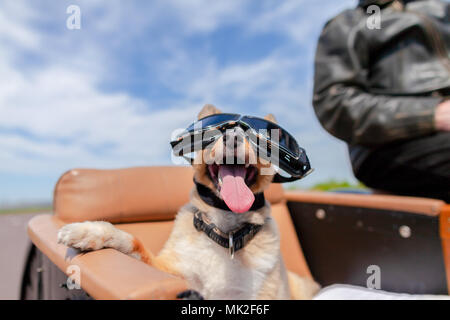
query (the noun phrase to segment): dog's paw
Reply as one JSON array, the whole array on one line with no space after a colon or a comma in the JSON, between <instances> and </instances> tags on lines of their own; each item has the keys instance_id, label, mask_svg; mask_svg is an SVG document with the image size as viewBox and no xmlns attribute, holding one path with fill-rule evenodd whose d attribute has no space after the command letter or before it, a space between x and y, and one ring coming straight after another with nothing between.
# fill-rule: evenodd
<instances>
[{"instance_id":1,"label":"dog's paw","mask_svg":"<svg viewBox=\"0 0 450 320\"><path fill-rule=\"evenodd\" d=\"M60 243L70 247L76 248L82 251L97 250L106 247L108 241L114 237L118 230L110 223L101 221L92 222L88 222L74 223L66 225L59 230L57 237L58 243Z\"/></svg>"},{"instance_id":2,"label":"dog's paw","mask_svg":"<svg viewBox=\"0 0 450 320\"><path fill-rule=\"evenodd\" d=\"M178 299L187 300L204 300L204 297L198 292L194 290L187 290L178 294L177 297Z\"/></svg>"},{"instance_id":3,"label":"dog's paw","mask_svg":"<svg viewBox=\"0 0 450 320\"><path fill-rule=\"evenodd\" d=\"M321 288L319 284L312 279L308 277L301 277L296 274L292 272L288 271L288 277L289 285L291 292L291 298L295 300L309 300L313 298L318 292Z\"/></svg>"}]
</instances>

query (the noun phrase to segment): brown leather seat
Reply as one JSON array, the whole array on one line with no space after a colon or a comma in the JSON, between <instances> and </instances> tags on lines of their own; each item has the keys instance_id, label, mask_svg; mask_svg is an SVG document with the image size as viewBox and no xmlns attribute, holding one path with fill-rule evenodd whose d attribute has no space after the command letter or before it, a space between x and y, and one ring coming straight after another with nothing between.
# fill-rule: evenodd
<instances>
[{"instance_id":1,"label":"brown leather seat","mask_svg":"<svg viewBox=\"0 0 450 320\"><path fill-rule=\"evenodd\" d=\"M81 272L81 287L95 299L174 299L178 293L186 289L186 284L184 280L165 273L114 250L108 249L81 254L56 243L58 229L66 223L89 220L105 220L117 223L117 227L136 235L152 253L158 253L169 236L175 215L180 206L188 202L190 190L193 186L191 167L144 167L115 170L97 170L75 169L64 174L56 184L54 196L54 215L40 215L30 221L28 231L31 240L58 268L64 271L71 265L79 265ZM284 192L280 184L273 184L266 193L266 198L272 203L272 213L281 231L281 251L288 269L300 275L312 277L304 257L286 204L287 200L292 201L320 203L406 211L413 213L440 216L444 255L448 275L450 275L450 207L441 201L428 199L382 195L370 195L340 194L316 192Z\"/></svg>"},{"instance_id":2,"label":"brown leather seat","mask_svg":"<svg viewBox=\"0 0 450 320\"><path fill-rule=\"evenodd\" d=\"M65 223L89 220L105 220L117 223L117 227L127 231L139 238L147 249L157 254L167 239L172 227L172 221L178 209L188 201L190 191L193 186L191 167L144 167L115 170L97 170L75 169L64 174L56 184L54 196L54 215L40 215L30 221L28 231L31 240L47 257L63 271L70 265L78 265L81 270L81 287L95 299L174 299L178 293L186 289L186 284L183 280L158 270L112 249L101 250L80 255L64 246L56 243L57 231ZM266 198L272 203L272 213L281 230L281 250L288 269L301 275L311 277L298 241L285 201L281 185L273 184L266 193Z\"/></svg>"}]
</instances>

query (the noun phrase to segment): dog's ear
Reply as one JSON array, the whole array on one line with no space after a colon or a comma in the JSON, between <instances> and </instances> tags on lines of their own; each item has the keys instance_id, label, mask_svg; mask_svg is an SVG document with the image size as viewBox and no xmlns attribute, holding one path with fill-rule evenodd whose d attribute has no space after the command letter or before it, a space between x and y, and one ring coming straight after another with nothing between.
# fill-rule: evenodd
<instances>
[{"instance_id":1,"label":"dog's ear","mask_svg":"<svg viewBox=\"0 0 450 320\"><path fill-rule=\"evenodd\" d=\"M213 105L211 104L206 104L199 113L198 115L198 119L200 119L213 114L217 114L222 113L220 110Z\"/></svg>"},{"instance_id":2,"label":"dog's ear","mask_svg":"<svg viewBox=\"0 0 450 320\"><path fill-rule=\"evenodd\" d=\"M274 123L277 123L277 121L274 115L272 114L268 114L263 118L266 120L270 121Z\"/></svg>"}]
</instances>

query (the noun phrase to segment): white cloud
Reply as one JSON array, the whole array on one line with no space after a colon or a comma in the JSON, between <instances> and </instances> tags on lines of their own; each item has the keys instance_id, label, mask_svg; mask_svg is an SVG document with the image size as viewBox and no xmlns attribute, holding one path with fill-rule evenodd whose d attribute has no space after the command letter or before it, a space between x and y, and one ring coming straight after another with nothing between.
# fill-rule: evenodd
<instances>
[{"instance_id":1,"label":"white cloud","mask_svg":"<svg viewBox=\"0 0 450 320\"><path fill-rule=\"evenodd\" d=\"M254 32L260 32L277 31L288 36L300 44L311 43L306 41L314 30L316 30L318 25L321 27L327 20L331 18L339 12L356 5L354 0L336 1L328 1L318 0L314 1L306 0L289 0L278 2L269 0L264 2L266 10L254 19L250 19L250 30Z\"/></svg>"},{"instance_id":2,"label":"white cloud","mask_svg":"<svg viewBox=\"0 0 450 320\"><path fill-rule=\"evenodd\" d=\"M5 72L0 82L0 114L8 116L0 118L0 127L8 130L10 136L14 135L15 129L22 129L34 136L25 143L23 136L21 142L13 145L17 150L32 152L36 155L36 167L42 157L45 171L48 159L72 159L77 154L79 159L96 159L94 148L110 145L108 156L120 158L112 164L120 165L125 160L134 164L133 157L140 158L142 162L160 159L167 154L168 141L173 128L183 126L186 119L192 120L191 114L197 108L182 106L160 110L152 111L146 102L132 97L125 93L104 93L97 89L97 83L87 75L59 68L49 68L30 75L24 75L3 65L1 69ZM103 163L105 155L100 154L93 163ZM5 143L12 140L0 140L0 148L6 148ZM7 85L12 78L14 85ZM16 170L24 170L17 165Z\"/></svg>"},{"instance_id":3,"label":"white cloud","mask_svg":"<svg viewBox=\"0 0 450 320\"><path fill-rule=\"evenodd\" d=\"M48 2L7 1L0 4L0 42L3 46L0 56L0 172L33 176L46 176L54 180L64 171L72 167L117 167L167 163L169 159L169 138L173 130L187 125L194 118L202 103L214 103L228 111L243 112L261 115L270 112L275 113L281 124L293 132L306 147L319 171L307 181L315 181L328 177L349 178L349 169L344 146L331 139L320 127L310 105L311 83L305 85L304 79L312 75L299 77L297 73L313 62L292 54L292 45L274 48L270 54L249 62L233 61L223 65L207 48L188 48L185 41L192 35L206 35L228 25L238 25L249 37L252 33L277 32L287 35L296 41L311 41L309 32L318 15L308 16L312 2L266 2L257 10L252 12L248 1L160 1L125 4L117 1L99 2L79 1L82 12L82 29L78 33L66 30L64 3L50 7ZM143 51L139 57L149 69L141 72L176 94L162 104L156 99L139 97L126 90L104 88L111 82L127 76L128 64L134 63L128 55L131 46ZM62 25L50 32L38 24L51 25L55 20ZM28 65L23 55L34 55L39 62ZM8 182L1 181L0 189L8 189ZM336 155L333 159L322 154L331 152ZM246 105L250 100L256 105Z\"/></svg>"},{"instance_id":4,"label":"white cloud","mask_svg":"<svg viewBox=\"0 0 450 320\"><path fill-rule=\"evenodd\" d=\"M173 8L178 16L183 27L190 32L210 32L214 30L219 26L223 26L225 24L232 24L244 18L245 8L248 2L247 0L235 1L225 1L221 0L217 1L201 0L192 0L188 1L180 0L172 0L164 2L169 6Z\"/></svg>"},{"instance_id":5,"label":"white cloud","mask_svg":"<svg viewBox=\"0 0 450 320\"><path fill-rule=\"evenodd\" d=\"M27 48L36 48L39 43L40 35L27 25L29 20L35 18L34 14L23 2L17 1L7 1L2 4L4 10L0 10L0 44L17 46Z\"/></svg>"}]
</instances>

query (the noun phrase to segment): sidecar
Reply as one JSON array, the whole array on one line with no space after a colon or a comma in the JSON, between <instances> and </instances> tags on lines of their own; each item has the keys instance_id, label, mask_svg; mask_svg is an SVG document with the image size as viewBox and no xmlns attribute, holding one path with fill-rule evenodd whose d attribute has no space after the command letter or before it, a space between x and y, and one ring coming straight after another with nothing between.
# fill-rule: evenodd
<instances>
[{"instance_id":1,"label":"sidecar","mask_svg":"<svg viewBox=\"0 0 450 320\"><path fill-rule=\"evenodd\" d=\"M347 284L365 287L371 284L375 273L382 290L401 293L424 294L448 294L450 283L450 205L438 200L388 195L356 194L325 192L285 191L280 184L272 184L265 194L272 207L272 214L280 229L282 253L287 269L305 277L312 277L323 286L335 284ZM56 184L54 193L53 214L36 216L28 224L28 234L33 244L30 249L23 277L21 299L175 299L177 294L188 288L183 279L166 273L112 249L80 253L57 242L57 231L63 224L91 220L106 220L139 238L148 250L157 254L169 236L177 210L188 201L190 191L193 186L191 167L141 167L115 170L74 169L64 174Z\"/></svg>"}]
</instances>

